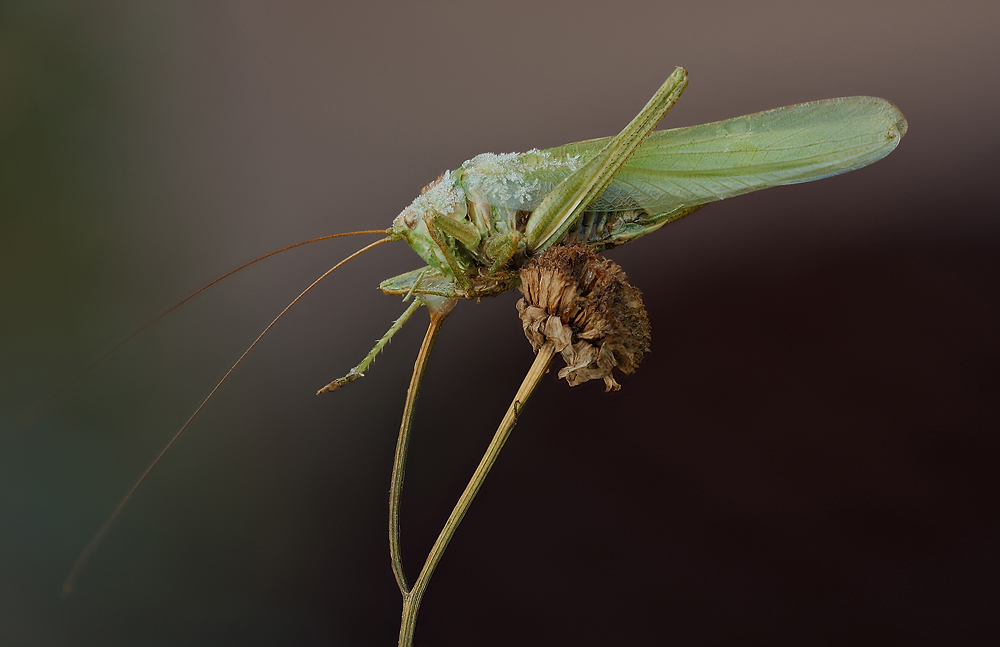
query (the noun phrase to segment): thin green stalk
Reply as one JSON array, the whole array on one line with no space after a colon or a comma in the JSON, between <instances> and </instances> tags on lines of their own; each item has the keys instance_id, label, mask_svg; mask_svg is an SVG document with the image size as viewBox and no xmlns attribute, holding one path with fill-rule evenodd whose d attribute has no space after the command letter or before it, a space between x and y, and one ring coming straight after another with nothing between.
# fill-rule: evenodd
<instances>
[{"instance_id":1,"label":"thin green stalk","mask_svg":"<svg viewBox=\"0 0 1000 647\"><path fill-rule=\"evenodd\" d=\"M527 400L537 386L541 378L547 371L555 352L553 345L547 343L540 348L535 359L509 407L482 459L465 490L459 499L432 548L419 575L412 588L403 594L404 600L398 646L403 647L412 647L415 624L421 601L430 579L445 550L497 458Z\"/></svg>"},{"instance_id":2,"label":"thin green stalk","mask_svg":"<svg viewBox=\"0 0 1000 647\"><path fill-rule=\"evenodd\" d=\"M401 593L405 597L410 593L401 558L399 514L408 445L416 401L428 359L444 320L450 311L450 307L431 311L431 318L415 363L407 396L394 458L390 489L389 514L389 538L392 569Z\"/></svg>"}]
</instances>

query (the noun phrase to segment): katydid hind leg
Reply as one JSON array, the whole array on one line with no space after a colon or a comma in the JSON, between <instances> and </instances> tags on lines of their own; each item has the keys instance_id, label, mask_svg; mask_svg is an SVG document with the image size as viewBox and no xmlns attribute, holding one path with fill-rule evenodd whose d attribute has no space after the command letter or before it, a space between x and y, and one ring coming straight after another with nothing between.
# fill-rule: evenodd
<instances>
[{"instance_id":1,"label":"katydid hind leg","mask_svg":"<svg viewBox=\"0 0 1000 647\"><path fill-rule=\"evenodd\" d=\"M604 147L582 166L567 177L550 192L535 209L528 221L525 231L528 248L533 252L540 252L559 241L593 201L605 190L614 176L675 103L687 84L687 74L683 68L677 68L657 91L639 114L617 135L610 140Z\"/></svg>"}]
</instances>

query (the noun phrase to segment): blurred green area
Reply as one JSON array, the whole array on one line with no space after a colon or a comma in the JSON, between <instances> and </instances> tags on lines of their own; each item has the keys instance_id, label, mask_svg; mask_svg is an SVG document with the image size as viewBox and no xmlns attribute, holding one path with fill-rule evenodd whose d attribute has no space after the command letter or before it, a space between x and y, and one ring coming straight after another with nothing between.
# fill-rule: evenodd
<instances>
[{"instance_id":1,"label":"blurred green area","mask_svg":"<svg viewBox=\"0 0 1000 647\"><path fill-rule=\"evenodd\" d=\"M121 285L114 280L115 221L120 218L121 190L128 185L128 152L125 145L129 120L123 113L122 80L125 62L142 53L130 48L121 26L102 21L103 16L79 3L7 2L0 7L0 302L4 313L0 320L0 363L18 366L18 374L3 371L3 394L23 398L43 387L59 378L52 366L82 355L80 349L92 347L95 329L109 318L103 292Z\"/></svg>"},{"instance_id":2,"label":"blurred green area","mask_svg":"<svg viewBox=\"0 0 1000 647\"><path fill-rule=\"evenodd\" d=\"M113 481L117 480L101 456L98 428L89 424L101 398L75 398L68 412L63 401L36 421L23 418L30 408L88 361L107 332L96 332L120 315L112 304L121 302L123 282L114 276L119 245L114 229L121 210L121 191L128 183L127 124L122 93L126 62L142 53L130 45L122 25L109 21L116 13L82 3L48 2L5 2L0 5L0 368L0 549L5 557L0 564L0 640L5 644L70 644L85 618L60 605L53 585L65 568L64 541L79 541L80 526L92 512L85 502L99 503L102 480L85 471L77 459L89 456ZM118 398L116 406L128 411L133 405Z\"/></svg>"},{"instance_id":3,"label":"blurred green area","mask_svg":"<svg viewBox=\"0 0 1000 647\"><path fill-rule=\"evenodd\" d=\"M168 573L154 574L160 593L133 599L123 586L91 599L86 591L72 600L59 600L58 587L74 557L139 468L163 441L162 434L135 433L157 415L156 365L163 352L146 352L117 358L114 369L77 383L36 417L24 414L125 334L164 301L148 276L138 277L126 270L142 252L143 220L154 217L154 209L133 207L158 200L157 176L148 169L154 139L142 132L156 106L150 106L142 76L162 65L157 48L171 12L167 6L145 3L3 2L0 9L0 554L0 645L124 644L137 635L149 634L171 643L170 627L153 627L170 590ZM184 510L192 529L216 527L215 533L239 532L239 523L228 530L217 526L212 510L200 520L196 501ZM128 582L132 555L112 540L107 552L114 555L112 570ZM132 519L154 539L174 537L172 528L151 529L158 516L146 517L140 505ZM210 587L189 600L196 605L212 599ZM194 612L210 625L215 611ZM195 479L188 494L195 496L202 484Z\"/></svg>"}]
</instances>

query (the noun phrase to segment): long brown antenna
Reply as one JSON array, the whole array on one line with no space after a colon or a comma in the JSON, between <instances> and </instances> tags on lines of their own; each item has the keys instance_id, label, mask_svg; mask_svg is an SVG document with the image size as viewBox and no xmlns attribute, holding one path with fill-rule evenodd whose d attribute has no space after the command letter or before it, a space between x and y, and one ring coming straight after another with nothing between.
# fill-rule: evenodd
<instances>
[{"instance_id":1,"label":"long brown antenna","mask_svg":"<svg viewBox=\"0 0 1000 647\"><path fill-rule=\"evenodd\" d=\"M71 594L77 577L135 492L194 419L247 355L282 316L316 285L345 263L376 246L393 240L388 236L358 250L338 263L315 280L282 310L244 352L162 450L152 463L146 469L91 540L78 558L63 584L63 592Z\"/></svg>"},{"instance_id":2,"label":"long brown antenna","mask_svg":"<svg viewBox=\"0 0 1000 647\"><path fill-rule=\"evenodd\" d=\"M56 400L66 391L75 384L90 374L125 346L184 304L216 284L234 274L258 262L280 253L311 243L347 236L370 234L387 234L388 230L363 230L359 231L334 234L311 239L287 246L256 258L226 273L193 292L135 330L104 353L78 373L64 382L58 387L24 412L23 419L27 421L32 421L43 410Z\"/></svg>"}]
</instances>

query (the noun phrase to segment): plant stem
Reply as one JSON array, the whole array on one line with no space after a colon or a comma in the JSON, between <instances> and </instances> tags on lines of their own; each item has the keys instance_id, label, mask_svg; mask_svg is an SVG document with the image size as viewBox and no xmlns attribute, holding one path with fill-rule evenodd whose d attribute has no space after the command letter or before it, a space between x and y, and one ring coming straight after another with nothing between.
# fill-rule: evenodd
<instances>
[{"instance_id":1,"label":"plant stem","mask_svg":"<svg viewBox=\"0 0 1000 647\"><path fill-rule=\"evenodd\" d=\"M493 465L516 422L517 418L525 403L538 384L541 378L547 371L555 352L552 343L546 343L539 350L534 361L524 379L468 485L458 501L434 544L412 589L403 594L403 606L398 647L412 647L416 620L422 598L431 577L445 550Z\"/></svg>"},{"instance_id":2,"label":"plant stem","mask_svg":"<svg viewBox=\"0 0 1000 647\"><path fill-rule=\"evenodd\" d=\"M401 557L399 515L409 438L417 397L429 356L444 320L450 312L450 307L430 311L431 315L429 324L415 363L404 408L394 459L390 489L389 512L389 539L392 568L398 586L404 598L409 592Z\"/></svg>"}]
</instances>

